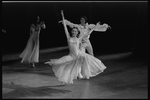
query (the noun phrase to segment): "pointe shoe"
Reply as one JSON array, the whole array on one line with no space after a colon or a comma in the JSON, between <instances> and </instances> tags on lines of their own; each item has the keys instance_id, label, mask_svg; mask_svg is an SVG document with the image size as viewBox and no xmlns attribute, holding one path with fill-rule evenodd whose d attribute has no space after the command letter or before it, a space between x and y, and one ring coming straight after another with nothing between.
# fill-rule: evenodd
<instances>
[{"instance_id":1,"label":"pointe shoe","mask_svg":"<svg viewBox=\"0 0 150 100\"><path fill-rule=\"evenodd\" d=\"M49 64L49 62L45 62L44 64Z\"/></svg>"},{"instance_id":2,"label":"pointe shoe","mask_svg":"<svg viewBox=\"0 0 150 100\"><path fill-rule=\"evenodd\" d=\"M43 63L45 64L53 65L53 62L50 61L48 62Z\"/></svg>"},{"instance_id":3,"label":"pointe shoe","mask_svg":"<svg viewBox=\"0 0 150 100\"><path fill-rule=\"evenodd\" d=\"M34 63L32 64L33 68L35 68L35 64Z\"/></svg>"},{"instance_id":4,"label":"pointe shoe","mask_svg":"<svg viewBox=\"0 0 150 100\"><path fill-rule=\"evenodd\" d=\"M35 67L35 65L31 65L33 66L34 69Z\"/></svg>"},{"instance_id":5,"label":"pointe shoe","mask_svg":"<svg viewBox=\"0 0 150 100\"><path fill-rule=\"evenodd\" d=\"M89 77L85 77L88 79L89 79Z\"/></svg>"},{"instance_id":6,"label":"pointe shoe","mask_svg":"<svg viewBox=\"0 0 150 100\"><path fill-rule=\"evenodd\" d=\"M79 73L79 78L83 78L84 77L80 74L82 73Z\"/></svg>"}]
</instances>

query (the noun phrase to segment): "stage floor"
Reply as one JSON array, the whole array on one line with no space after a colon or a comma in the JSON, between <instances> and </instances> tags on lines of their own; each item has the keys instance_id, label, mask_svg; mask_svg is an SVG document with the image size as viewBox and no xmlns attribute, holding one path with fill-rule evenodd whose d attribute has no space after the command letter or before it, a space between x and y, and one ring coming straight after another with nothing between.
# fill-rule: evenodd
<instances>
[{"instance_id":1,"label":"stage floor","mask_svg":"<svg viewBox=\"0 0 150 100\"><path fill-rule=\"evenodd\" d=\"M40 62L36 64L36 66L34 69L30 64L26 63L22 64L20 63L21 59L10 59L15 57L11 56L9 56L8 60L3 61L2 68L2 97L3 99L10 98L35 98L33 99L40 98L50 98L62 98L60 99L67 98L85 98L112 99L148 99L148 61L145 57L140 55L138 56L132 56L130 52L124 53L113 54L103 55L94 55L97 57L106 65L107 69L102 73L96 76L89 79L80 79L74 80L74 84L68 85L64 85L58 81L53 72L50 66L43 63L45 62L52 58L58 58L62 56L67 54L69 52L63 51L58 51L56 52L46 52L42 54L40 54Z\"/></svg>"}]
</instances>

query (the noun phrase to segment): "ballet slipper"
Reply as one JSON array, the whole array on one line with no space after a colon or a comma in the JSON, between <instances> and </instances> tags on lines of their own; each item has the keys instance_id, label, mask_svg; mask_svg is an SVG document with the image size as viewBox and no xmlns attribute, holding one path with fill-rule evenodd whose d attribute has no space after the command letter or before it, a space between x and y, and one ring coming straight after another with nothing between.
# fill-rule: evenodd
<instances>
[{"instance_id":1,"label":"ballet slipper","mask_svg":"<svg viewBox=\"0 0 150 100\"><path fill-rule=\"evenodd\" d=\"M89 77L85 77L88 79L89 79Z\"/></svg>"},{"instance_id":2,"label":"ballet slipper","mask_svg":"<svg viewBox=\"0 0 150 100\"><path fill-rule=\"evenodd\" d=\"M53 65L53 62L50 61L48 62L43 63L45 64Z\"/></svg>"},{"instance_id":3,"label":"ballet slipper","mask_svg":"<svg viewBox=\"0 0 150 100\"><path fill-rule=\"evenodd\" d=\"M33 62L32 64L33 68L35 68L35 64Z\"/></svg>"}]
</instances>

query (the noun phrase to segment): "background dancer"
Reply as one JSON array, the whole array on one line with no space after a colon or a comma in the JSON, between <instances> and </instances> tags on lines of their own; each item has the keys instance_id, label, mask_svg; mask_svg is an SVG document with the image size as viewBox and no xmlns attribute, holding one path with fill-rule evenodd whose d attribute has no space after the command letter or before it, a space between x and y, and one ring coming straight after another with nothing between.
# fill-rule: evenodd
<instances>
[{"instance_id":1,"label":"background dancer","mask_svg":"<svg viewBox=\"0 0 150 100\"><path fill-rule=\"evenodd\" d=\"M45 29L46 27L44 21L41 21L40 23L40 19L38 15L37 20L37 22L36 27L33 23L30 27L30 37L27 43L26 47L22 53L20 55L21 59L22 57L21 63L25 62L23 61L29 61L27 62L32 63L32 66L35 67L35 63L34 65L35 62L39 62L39 37L41 29L41 28Z\"/></svg>"}]
</instances>

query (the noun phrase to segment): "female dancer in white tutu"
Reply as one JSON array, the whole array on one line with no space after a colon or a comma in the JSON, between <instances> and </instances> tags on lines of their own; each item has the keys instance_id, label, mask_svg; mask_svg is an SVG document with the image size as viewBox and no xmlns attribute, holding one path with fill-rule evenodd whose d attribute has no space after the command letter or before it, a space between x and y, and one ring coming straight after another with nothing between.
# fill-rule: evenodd
<instances>
[{"instance_id":1,"label":"female dancer in white tutu","mask_svg":"<svg viewBox=\"0 0 150 100\"><path fill-rule=\"evenodd\" d=\"M85 53L85 48L83 44L81 42L82 39L88 35L88 34L82 35L81 37L77 37L77 36L79 33L78 29L77 28L73 28L72 31L72 37L70 36L68 31L66 25L64 18L63 12L61 12L61 13L63 17L63 24L65 31L66 36L67 38L69 49L69 54L58 59L52 59L44 64L48 64L52 66L52 70L54 71L55 75L61 83L62 82L68 84L73 84L73 80L76 79L78 78L76 77L83 78L87 78L92 77L102 72L106 67L101 61L93 56L89 55L90 54ZM90 34L94 29L95 27L88 33Z\"/></svg>"},{"instance_id":2,"label":"female dancer in white tutu","mask_svg":"<svg viewBox=\"0 0 150 100\"><path fill-rule=\"evenodd\" d=\"M30 37L27 43L26 47L22 53L21 53L20 57L22 58L21 62L22 64L25 60L26 61L30 63L32 63L33 67L35 67L35 63L34 65L35 62L39 62L39 36L41 28L45 29L46 27L44 22L43 21L39 22L39 18L38 16L36 27L33 23L30 27Z\"/></svg>"}]
</instances>

